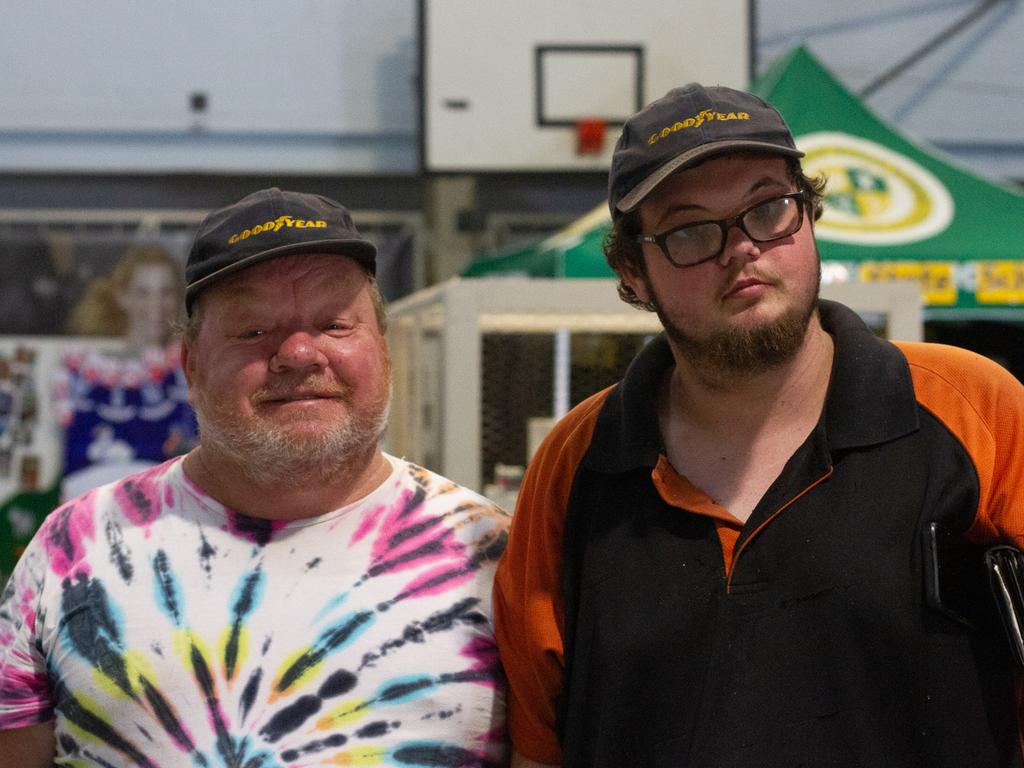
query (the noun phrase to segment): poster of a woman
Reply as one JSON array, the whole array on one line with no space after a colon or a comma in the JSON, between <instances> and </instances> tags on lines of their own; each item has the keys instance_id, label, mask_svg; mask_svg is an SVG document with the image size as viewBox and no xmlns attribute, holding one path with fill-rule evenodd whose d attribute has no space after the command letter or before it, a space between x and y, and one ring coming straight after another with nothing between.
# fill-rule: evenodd
<instances>
[{"instance_id":1,"label":"poster of a woman","mask_svg":"<svg viewBox=\"0 0 1024 768\"><path fill-rule=\"evenodd\" d=\"M187 399L187 389L179 359L179 347L173 330L182 308L183 280L180 264L160 245L143 245L129 248L109 276L95 278L71 313L68 332L80 339L67 347L55 376L54 389L57 418L64 431L62 498L67 498L189 450L195 439L195 420ZM92 343L80 337L99 337L110 343Z\"/></svg>"}]
</instances>

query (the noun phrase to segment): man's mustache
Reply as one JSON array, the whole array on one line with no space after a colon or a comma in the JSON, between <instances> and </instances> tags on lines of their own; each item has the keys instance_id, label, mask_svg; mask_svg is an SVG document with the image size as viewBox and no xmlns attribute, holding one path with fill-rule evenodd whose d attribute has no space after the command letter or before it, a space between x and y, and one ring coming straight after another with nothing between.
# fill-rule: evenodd
<instances>
[{"instance_id":1,"label":"man's mustache","mask_svg":"<svg viewBox=\"0 0 1024 768\"><path fill-rule=\"evenodd\" d=\"M296 399L300 399L304 397L332 397L345 398L350 394L351 388L324 377L312 376L290 381L280 381L262 387L255 391L251 397L252 402L258 404L263 402Z\"/></svg>"}]
</instances>

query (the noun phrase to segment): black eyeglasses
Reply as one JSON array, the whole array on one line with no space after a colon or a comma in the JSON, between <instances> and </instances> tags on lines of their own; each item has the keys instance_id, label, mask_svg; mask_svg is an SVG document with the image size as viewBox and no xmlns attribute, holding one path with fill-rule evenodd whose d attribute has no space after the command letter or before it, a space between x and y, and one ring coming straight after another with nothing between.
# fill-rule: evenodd
<instances>
[{"instance_id":1,"label":"black eyeglasses","mask_svg":"<svg viewBox=\"0 0 1024 768\"><path fill-rule=\"evenodd\" d=\"M636 243L652 243L658 245L668 260L676 267L691 267L715 258L723 252L730 228L736 226L755 242L767 242L784 238L798 231L802 226L804 206L804 196L802 192L795 192L759 203L730 219L692 222L655 235L636 235Z\"/></svg>"}]
</instances>

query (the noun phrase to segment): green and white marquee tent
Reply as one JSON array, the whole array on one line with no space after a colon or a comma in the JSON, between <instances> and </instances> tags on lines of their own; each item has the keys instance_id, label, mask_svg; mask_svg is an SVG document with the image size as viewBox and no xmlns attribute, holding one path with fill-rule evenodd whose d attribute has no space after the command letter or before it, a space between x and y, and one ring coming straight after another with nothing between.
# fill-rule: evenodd
<instances>
[{"instance_id":1,"label":"green and white marquee tent","mask_svg":"<svg viewBox=\"0 0 1024 768\"><path fill-rule=\"evenodd\" d=\"M927 317L934 319L1024 319L1024 195L977 175L930 148L901 134L862 104L802 46L777 61L751 88L780 109L805 155L804 168L811 174L824 171L828 178L825 213L816 226L823 263L823 282L871 282L912 279L920 281ZM600 247L610 221L604 204L558 233L531 246L474 261L463 274L467 276L515 273L541 277L611 277Z\"/></svg>"}]
</instances>

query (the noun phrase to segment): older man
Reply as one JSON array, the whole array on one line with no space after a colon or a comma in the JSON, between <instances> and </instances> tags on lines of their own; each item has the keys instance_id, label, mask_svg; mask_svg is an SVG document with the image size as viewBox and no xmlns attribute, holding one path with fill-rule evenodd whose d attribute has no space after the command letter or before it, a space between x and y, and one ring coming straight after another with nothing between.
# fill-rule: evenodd
<instances>
[{"instance_id":1,"label":"older man","mask_svg":"<svg viewBox=\"0 0 1024 768\"><path fill-rule=\"evenodd\" d=\"M49 766L54 760L88 766L281 766L294 764L493 765L503 760L504 691L490 623L490 591L494 565L504 546L507 517L485 499L430 472L381 452L378 444L387 420L390 387L384 305L374 278L376 248L359 234L343 206L319 196L268 189L212 214L202 223L189 257L183 361L200 427L200 445L188 455L73 500L51 514L17 566L0 608L0 767Z\"/></svg>"},{"instance_id":2,"label":"older man","mask_svg":"<svg viewBox=\"0 0 1024 768\"><path fill-rule=\"evenodd\" d=\"M509 725L519 766L658 766L714 768L1022 765L1013 664L999 626L986 624L987 585L967 579L982 559L967 546L1021 541L1024 519L1024 388L999 365L959 349L878 339L850 309L818 299L819 267L813 223L820 209L821 183L803 176L793 138L777 110L749 93L691 83L654 102L627 122L613 156L609 200L615 228L605 250L627 301L658 313L665 332L639 353L621 383L584 401L555 428L525 473L507 552L498 569L495 608L499 646L510 683Z\"/></svg>"}]
</instances>

